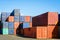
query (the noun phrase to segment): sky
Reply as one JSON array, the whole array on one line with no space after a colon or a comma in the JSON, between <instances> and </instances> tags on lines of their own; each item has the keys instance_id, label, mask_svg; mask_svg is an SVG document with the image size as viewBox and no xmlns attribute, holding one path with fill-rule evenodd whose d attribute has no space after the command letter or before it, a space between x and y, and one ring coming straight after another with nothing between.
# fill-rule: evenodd
<instances>
[{"instance_id":1,"label":"sky","mask_svg":"<svg viewBox=\"0 0 60 40\"><path fill-rule=\"evenodd\" d=\"M36 16L42 14L46 12L56 12L60 13L60 0L0 0L0 15L2 11L3 12L12 12L14 8L15 9L20 9L20 14L25 16L29 15L30 16Z\"/></svg>"}]
</instances>

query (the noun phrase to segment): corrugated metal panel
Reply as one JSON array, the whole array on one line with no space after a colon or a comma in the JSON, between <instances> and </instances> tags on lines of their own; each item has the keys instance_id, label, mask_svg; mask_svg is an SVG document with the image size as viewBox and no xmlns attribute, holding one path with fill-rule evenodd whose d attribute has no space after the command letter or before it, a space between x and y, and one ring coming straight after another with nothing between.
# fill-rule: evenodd
<instances>
[{"instance_id":1,"label":"corrugated metal panel","mask_svg":"<svg viewBox=\"0 0 60 40\"><path fill-rule=\"evenodd\" d=\"M14 34L14 29L8 29L8 34Z\"/></svg>"},{"instance_id":2,"label":"corrugated metal panel","mask_svg":"<svg viewBox=\"0 0 60 40\"><path fill-rule=\"evenodd\" d=\"M13 22L9 22L8 25L9 30L10 28L14 28L14 23Z\"/></svg>"},{"instance_id":3,"label":"corrugated metal panel","mask_svg":"<svg viewBox=\"0 0 60 40\"><path fill-rule=\"evenodd\" d=\"M3 35L8 34L8 28L3 28Z\"/></svg>"},{"instance_id":4,"label":"corrugated metal panel","mask_svg":"<svg viewBox=\"0 0 60 40\"><path fill-rule=\"evenodd\" d=\"M14 20L15 22L19 22L19 16L14 16Z\"/></svg>"},{"instance_id":5,"label":"corrugated metal panel","mask_svg":"<svg viewBox=\"0 0 60 40\"><path fill-rule=\"evenodd\" d=\"M24 16L20 16L20 22L24 22Z\"/></svg>"},{"instance_id":6,"label":"corrugated metal panel","mask_svg":"<svg viewBox=\"0 0 60 40\"><path fill-rule=\"evenodd\" d=\"M8 28L8 22L3 22L3 28Z\"/></svg>"}]
</instances>

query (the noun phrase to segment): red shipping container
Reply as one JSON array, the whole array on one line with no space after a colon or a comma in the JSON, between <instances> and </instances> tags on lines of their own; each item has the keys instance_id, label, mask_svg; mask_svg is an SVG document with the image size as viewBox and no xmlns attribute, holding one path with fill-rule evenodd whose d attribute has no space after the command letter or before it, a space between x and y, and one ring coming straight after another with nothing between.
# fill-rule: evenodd
<instances>
[{"instance_id":1,"label":"red shipping container","mask_svg":"<svg viewBox=\"0 0 60 40\"><path fill-rule=\"evenodd\" d=\"M23 34L24 36L24 29L20 29L20 34Z\"/></svg>"},{"instance_id":2,"label":"red shipping container","mask_svg":"<svg viewBox=\"0 0 60 40\"><path fill-rule=\"evenodd\" d=\"M58 13L56 12L48 12L34 17L33 16L32 22L33 26L43 26L52 25L56 25L58 21Z\"/></svg>"}]
</instances>

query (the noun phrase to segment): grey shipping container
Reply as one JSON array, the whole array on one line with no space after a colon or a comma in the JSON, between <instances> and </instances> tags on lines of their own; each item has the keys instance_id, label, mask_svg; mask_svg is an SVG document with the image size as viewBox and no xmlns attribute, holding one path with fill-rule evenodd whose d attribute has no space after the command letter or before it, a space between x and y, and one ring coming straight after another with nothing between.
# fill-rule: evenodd
<instances>
[{"instance_id":1,"label":"grey shipping container","mask_svg":"<svg viewBox=\"0 0 60 40\"><path fill-rule=\"evenodd\" d=\"M15 15L20 15L20 9L15 9L13 10L14 14Z\"/></svg>"},{"instance_id":2,"label":"grey shipping container","mask_svg":"<svg viewBox=\"0 0 60 40\"><path fill-rule=\"evenodd\" d=\"M9 17L11 13L6 13L6 17L8 18Z\"/></svg>"},{"instance_id":3,"label":"grey shipping container","mask_svg":"<svg viewBox=\"0 0 60 40\"><path fill-rule=\"evenodd\" d=\"M8 22L3 22L3 28L8 28Z\"/></svg>"},{"instance_id":4,"label":"grey shipping container","mask_svg":"<svg viewBox=\"0 0 60 40\"><path fill-rule=\"evenodd\" d=\"M8 25L9 30L10 28L14 28L14 22L9 22Z\"/></svg>"},{"instance_id":5,"label":"grey shipping container","mask_svg":"<svg viewBox=\"0 0 60 40\"><path fill-rule=\"evenodd\" d=\"M8 29L8 34L14 34L14 29Z\"/></svg>"},{"instance_id":6,"label":"grey shipping container","mask_svg":"<svg viewBox=\"0 0 60 40\"><path fill-rule=\"evenodd\" d=\"M19 16L14 16L14 20L15 22L19 22Z\"/></svg>"},{"instance_id":7,"label":"grey shipping container","mask_svg":"<svg viewBox=\"0 0 60 40\"><path fill-rule=\"evenodd\" d=\"M30 15L30 22L32 22L32 17Z\"/></svg>"},{"instance_id":8,"label":"grey shipping container","mask_svg":"<svg viewBox=\"0 0 60 40\"><path fill-rule=\"evenodd\" d=\"M5 22L6 21L6 17L3 17L2 20L2 22Z\"/></svg>"},{"instance_id":9,"label":"grey shipping container","mask_svg":"<svg viewBox=\"0 0 60 40\"><path fill-rule=\"evenodd\" d=\"M20 22L24 22L24 16L19 16Z\"/></svg>"},{"instance_id":10,"label":"grey shipping container","mask_svg":"<svg viewBox=\"0 0 60 40\"><path fill-rule=\"evenodd\" d=\"M2 17L6 17L6 12L1 12Z\"/></svg>"}]
</instances>

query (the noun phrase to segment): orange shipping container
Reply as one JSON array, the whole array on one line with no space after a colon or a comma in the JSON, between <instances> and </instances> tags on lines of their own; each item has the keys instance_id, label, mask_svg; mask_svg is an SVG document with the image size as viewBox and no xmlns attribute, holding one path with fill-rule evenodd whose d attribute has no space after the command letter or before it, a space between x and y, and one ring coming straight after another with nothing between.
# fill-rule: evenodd
<instances>
[{"instance_id":1,"label":"orange shipping container","mask_svg":"<svg viewBox=\"0 0 60 40\"><path fill-rule=\"evenodd\" d=\"M58 36L58 26L48 26L48 38L57 38Z\"/></svg>"},{"instance_id":2,"label":"orange shipping container","mask_svg":"<svg viewBox=\"0 0 60 40\"><path fill-rule=\"evenodd\" d=\"M20 24L20 22L14 22L14 28L18 28Z\"/></svg>"},{"instance_id":3,"label":"orange shipping container","mask_svg":"<svg viewBox=\"0 0 60 40\"><path fill-rule=\"evenodd\" d=\"M14 22L14 16L9 16L8 18L8 22Z\"/></svg>"},{"instance_id":4,"label":"orange shipping container","mask_svg":"<svg viewBox=\"0 0 60 40\"><path fill-rule=\"evenodd\" d=\"M14 29L14 35L16 35L16 29Z\"/></svg>"},{"instance_id":5,"label":"orange shipping container","mask_svg":"<svg viewBox=\"0 0 60 40\"><path fill-rule=\"evenodd\" d=\"M32 22L30 22L30 27L32 27Z\"/></svg>"},{"instance_id":6,"label":"orange shipping container","mask_svg":"<svg viewBox=\"0 0 60 40\"><path fill-rule=\"evenodd\" d=\"M24 36L36 38L47 38L47 26L41 26L37 27L27 28L24 29Z\"/></svg>"},{"instance_id":7,"label":"orange shipping container","mask_svg":"<svg viewBox=\"0 0 60 40\"><path fill-rule=\"evenodd\" d=\"M47 26L40 26L38 27L37 28L37 32L36 36L37 34L36 38L47 38L47 32L48 34L47 30Z\"/></svg>"},{"instance_id":8,"label":"orange shipping container","mask_svg":"<svg viewBox=\"0 0 60 40\"><path fill-rule=\"evenodd\" d=\"M25 16L25 22L30 22L31 19L30 16Z\"/></svg>"}]
</instances>

